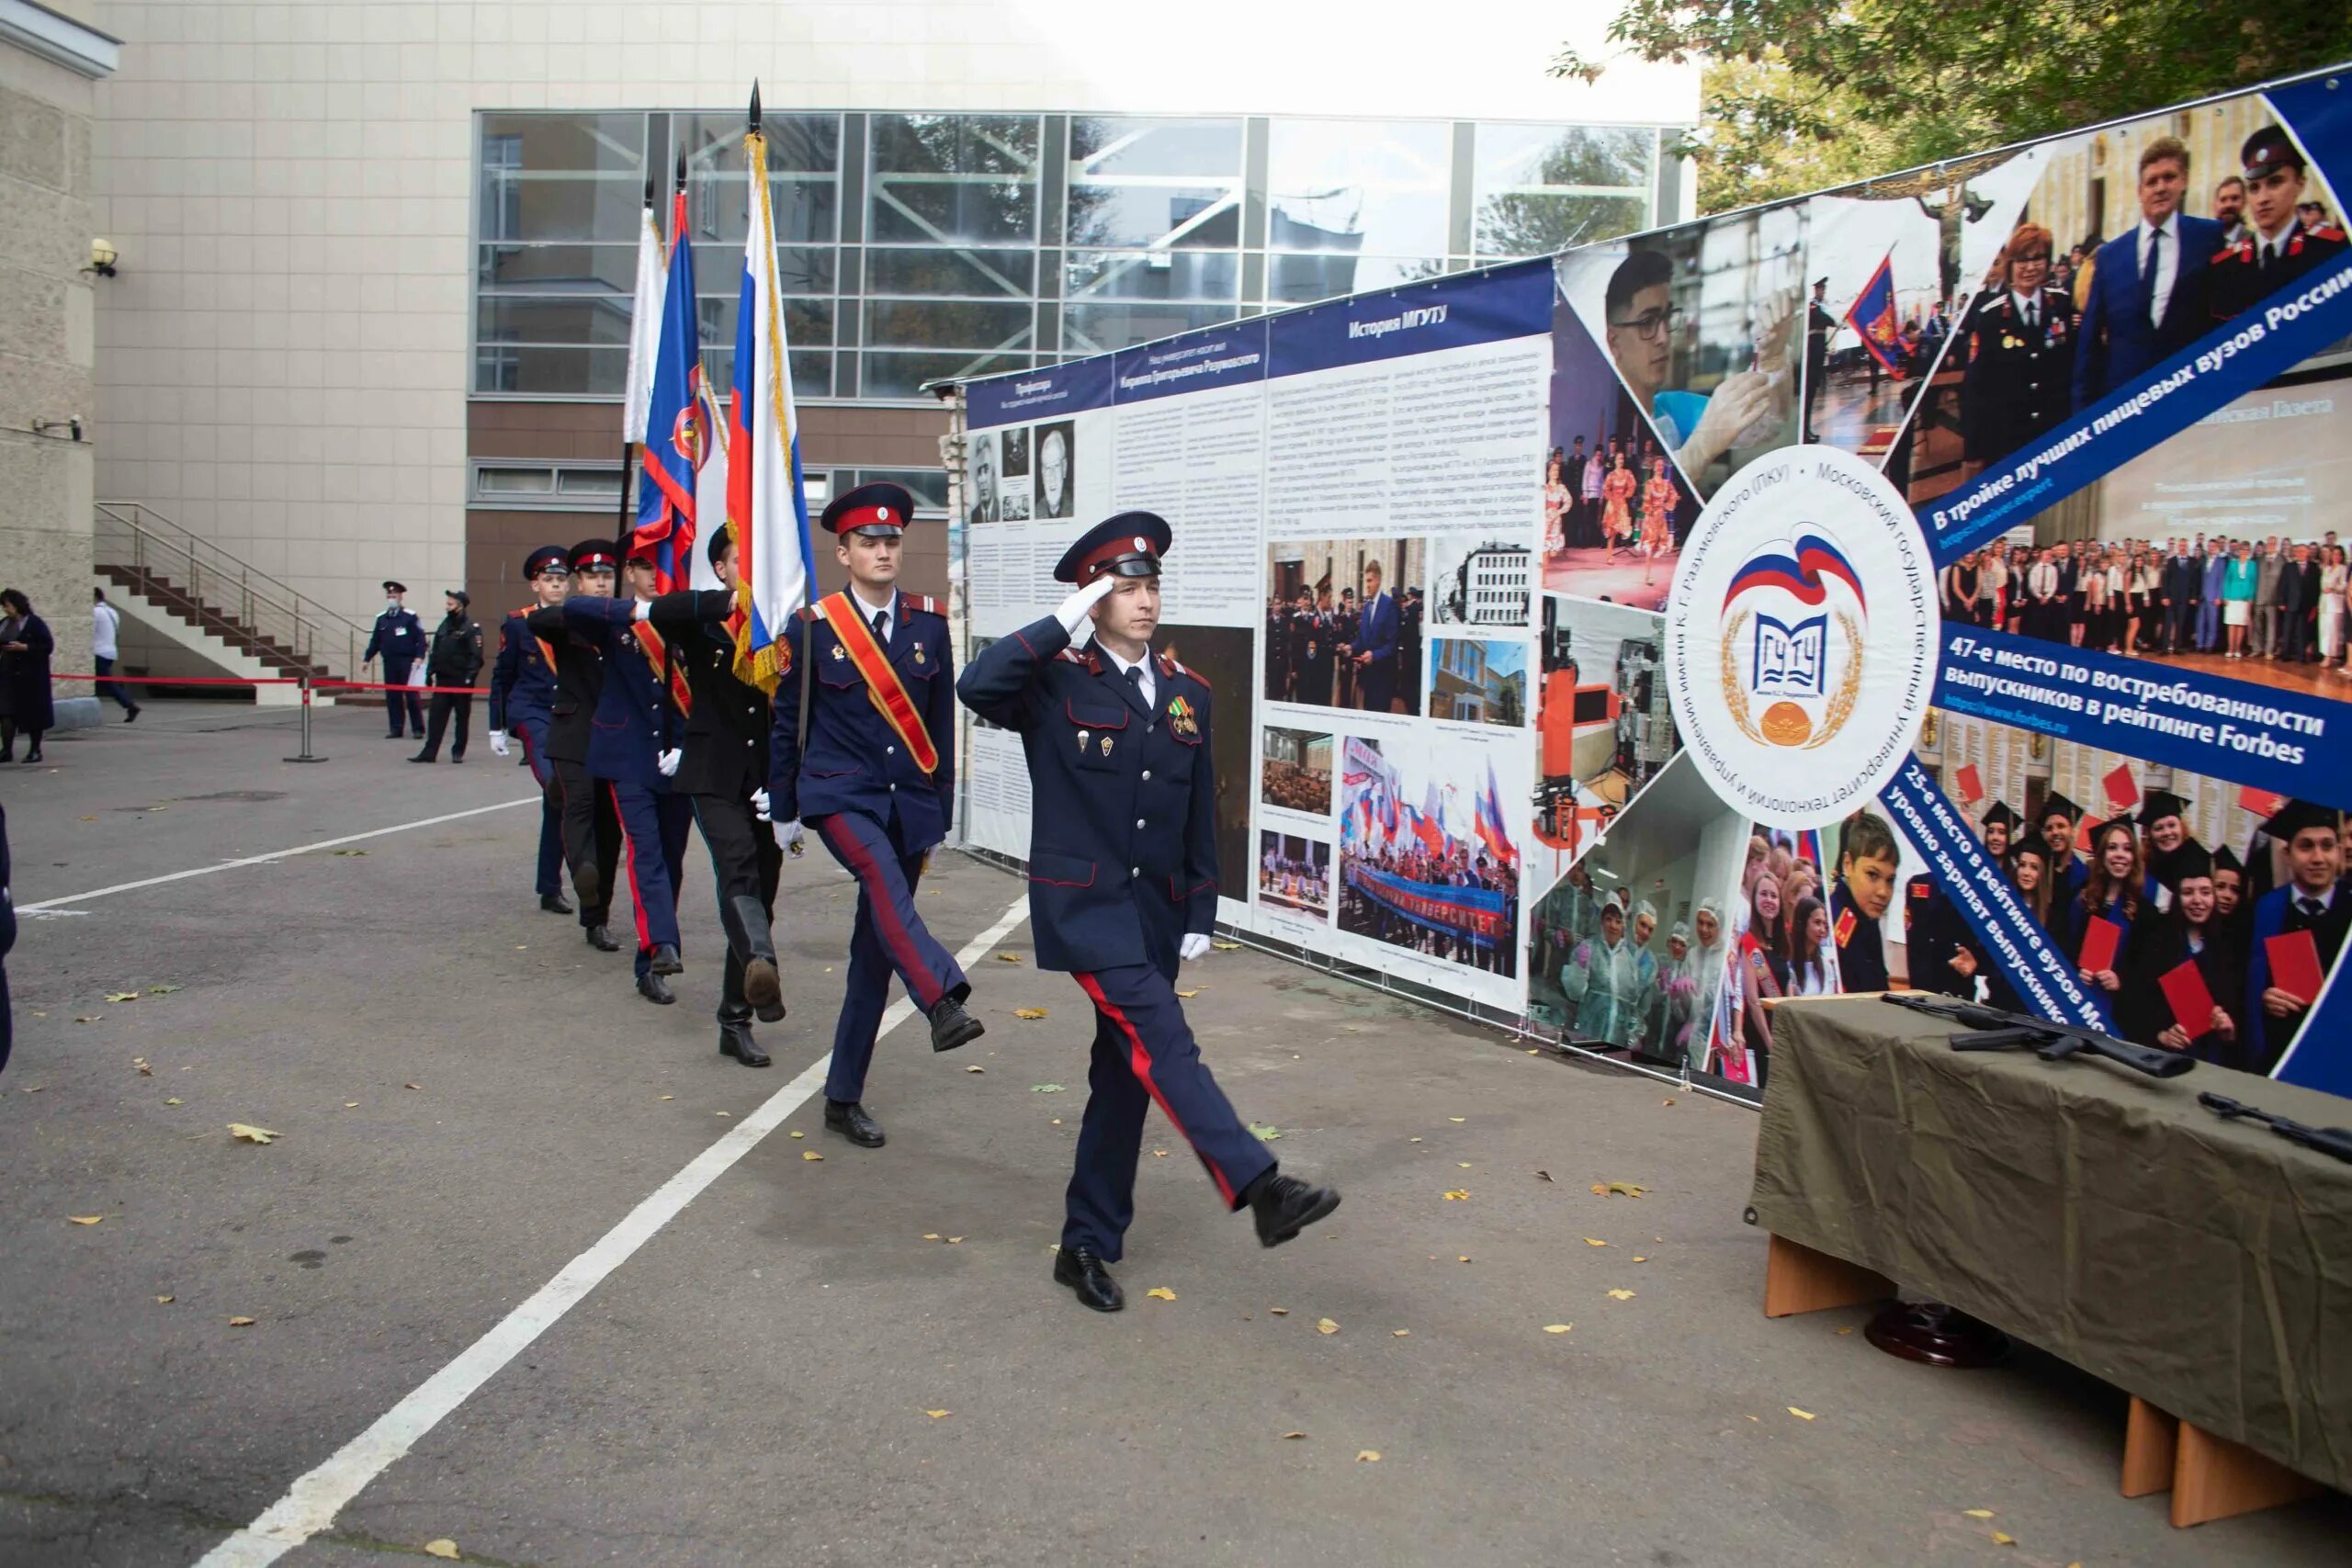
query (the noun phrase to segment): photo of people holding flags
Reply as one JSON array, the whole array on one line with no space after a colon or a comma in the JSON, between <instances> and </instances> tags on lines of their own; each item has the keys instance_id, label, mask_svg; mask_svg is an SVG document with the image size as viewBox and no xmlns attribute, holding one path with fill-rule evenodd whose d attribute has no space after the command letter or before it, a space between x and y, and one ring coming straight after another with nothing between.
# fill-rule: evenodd
<instances>
[{"instance_id":1,"label":"photo of people holding flags","mask_svg":"<svg viewBox=\"0 0 2352 1568\"><path fill-rule=\"evenodd\" d=\"M1508 978L1517 976L1520 850L1489 757L1483 773L1464 776L1459 766L1441 771L1437 747L1425 741L1347 736L1342 743L1340 835L1340 929L1443 962ZM1480 757L1478 750L1449 746L1448 756Z\"/></svg>"}]
</instances>

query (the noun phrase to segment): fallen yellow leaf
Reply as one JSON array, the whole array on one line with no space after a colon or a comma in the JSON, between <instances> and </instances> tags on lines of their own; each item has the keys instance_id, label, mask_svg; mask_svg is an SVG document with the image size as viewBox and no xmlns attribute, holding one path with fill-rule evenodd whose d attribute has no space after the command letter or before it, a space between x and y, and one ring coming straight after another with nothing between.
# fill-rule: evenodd
<instances>
[{"instance_id":1,"label":"fallen yellow leaf","mask_svg":"<svg viewBox=\"0 0 2352 1568\"><path fill-rule=\"evenodd\" d=\"M176 1106L184 1104L184 1100L178 1098L169 1098L163 1103L167 1106Z\"/></svg>"},{"instance_id":2,"label":"fallen yellow leaf","mask_svg":"<svg viewBox=\"0 0 2352 1568\"><path fill-rule=\"evenodd\" d=\"M1621 1181L1609 1181L1593 1186L1592 1190L1602 1195L1622 1195L1633 1198L1642 1197L1647 1189L1636 1184Z\"/></svg>"},{"instance_id":3,"label":"fallen yellow leaf","mask_svg":"<svg viewBox=\"0 0 2352 1568\"><path fill-rule=\"evenodd\" d=\"M2016 1539L1999 1530L1995 1530L1990 1533L1994 1543L2001 1545L2016 1545Z\"/></svg>"},{"instance_id":4,"label":"fallen yellow leaf","mask_svg":"<svg viewBox=\"0 0 2352 1568\"><path fill-rule=\"evenodd\" d=\"M1465 1264L1470 1263L1472 1260L1470 1257L1466 1255L1460 1255L1457 1259L1458 1262Z\"/></svg>"},{"instance_id":5,"label":"fallen yellow leaf","mask_svg":"<svg viewBox=\"0 0 2352 1568\"><path fill-rule=\"evenodd\" d=\"M345 1102L343 1108L347 1109L357 1108L360 1102L353 1101L349 1102Z\"/></svg>"},{"instance_id":6,"label":"fallen yellow leaf","mask_svg":"<svg viewBox=\"0 0 2352 1568\"><path fill-rule=\"evenodd\" d=\"M1146 1292L1147 1297L1170 1302L1177 1300L1176 1292L1166 1287L1154 1287Z\"/></svg>"},{"instance_id":7,"label":"fallen yellow leaf","mask_svg":"<svg viewBox=\"0 0 2352 1568\"><path fill-rule=\"evenodd\" d=\"M1458 1162L1459 1168L1473 1168L1471 1162Z\"/></svg>"},{"instance_id":8,"label":"fallen yellow leaf","mask_svg":"<svg viewBox=\"0 0 2352 1568\"><path fill-rule=\"evenodd\" d=\"M233 1139L258 1145L269 1145L278 1134L272 1131L243 1123L232 1123L228 1128Z\"/></svg>"},{"instance_id":9,"label":"fallen yellow leaf","mask_svg":"<svg viewBox=\"0 0 2352 1568\"><path fill-rule=\"evenodd\" d=\"M1382 1456L1377 1450L1360 1450L1356 1457L1357 1462L1379 1462Z\"/></svg>"},{"instance_id":10,"label":"fallen yellow leaf","mask_svg":"<svg viewBox=\"0 0 2352 1568\"><path fill-rule=\"evenodd\" d=\"M446 1538L435 1540L424 1544L424 1550L427 1555L447 1560L458 1560L460 1553L454 1540Z\"/></svg>"},{"instance_id":11,"label":"fallen yellow leaf","mask_svg":"<svg viewBox=\"0 0 2352 1568\"><path fill-rule=\"evenodd\" d=\"M715 1116L722 1118L730 1118L730 1113L722 1110L714 1112Z\"/></svg>"},{"instance_id":12,"label":"fallen yellow leaf","mask_svg":"<svg viewBox=\"0 0 2352 1568\"><path fill-rule=\"evenodd\" d=\"M1269 1308L1270 1315L1280 1316L1289 1315L1289 1309L1280 1307Z\"/></svg>"},{"instance_id":13,"label":"fallen yellow leaf","mask_svg":"<svg viewBox=\"0 0 2352 1568\"><path fill-rule=\"evenodd\" d=\"M1002 963L1018 964L1024 961L1020 953L1012 952L998 952L993 955L996 961Z\"/></svg>"},{"instance_id":14,"label":"fallen yellow leaf","mask_svg":"<svg viewBox=\"0 0 2352 1568\"><path fill-rule=\"evenodd\" d=\"M1408 1328L1392 1331L1392 1337L1409 1337L1410 1332Z\"/></svg>"},{"instance_id":15,"label":"fallen yellow leaf","mask_svg":"<svg viewBox=\"0 0 2352 1568\"><path fill-rule=\"evenodd\" d=\"M1318 1333L1327 1336L1340 1332L1340 1325L1333 1319L1327 1317L1317 1319L1316 1326Z\"/></svg>"},{"instance_id":16,"label":"fallen yellow leaf","mask_svg":"<svg viewBox=\"0 0 2352 1568\"><path fill-rule=\"evenodd\" d=\"M1162 1149L1156 1149L1152 1151L1154 1157L1164 1158L1169 1156L1169 1151Z\"/></svg>"},{"instance_id":17,"label":"fallen yellow leaf","mask_svg":"<svg viewBox=\"0 0 2352 1568\"><path fill-rule=\"evenodd\" d=\"M1786 1407L1789 1414L1796 1417L1809 1422L1816 1419L1815 1414L1794 1406Z\"/></svg>"},{"instance_id":18,"label":"fallen yellow leaf","mask_svg":"<svg viewBox=\"0 0 2352 1568\"><path fill-rule=\"evenodd\" d=\"M791 1132L789 1135L792 1139L798 1140L805 1138L805 1133L801 1131L796 1130Z\"/></svg>"},{"instance_id":19,"label":"fallen yellow leaf","mask_svg":"<svg viewBox=\"0 0 2352 1568\"><path fill-rule=\"evenodd\" d=\"M1621 1301L1634 1299L1636 1292L1630 1290L1613 1289L1607 1292L1611 1298Z\"/></svg>"},{"instance_id":20,"label":"fallen yellow leaf","mask_svg":"<svg viewBox=\"0 0 2352 1568\"><path fill-rule=\"evenodd\" d=\"M1030 1020L1043 1019L1048 1016L1048 1010L1041 1008L1022 1008L1013 1010L1012 1015L1018 1019Z\"/></svg>"},{"instance_id":21,"label":"fallen yellow leaf","mask_svg":"<svg viewBox=\"0 0 2352 1568\"><path fill-rule=\"evenodd\" d=\"M1643 1263L1647 1261L1645 1255L1633 1255L1631 1261L1634 1263Z\"/></svg>"},{"instance_id":22,"label":"fallen yellow leaf","mask_svg":"<svg viewBox=\"0 0 2352 1568\"><path fill-rule=\"evenodd\" d=\"M1584 1241L1589 1247L1602 1247L1610 1245L1603 1240L1585 1236Z\"/></svg>"},{"instance_id":23,"label":"fallen yellow leaf","mask_svg":"<svg viewBox=\"0 0 2352 1568\"><path fill-rule=\"evenodd\" d=\"M166 1294L155 1296L155 1302L159 1304L171 1304L175 1297Z\"/></svg>"},{"instance_id":24,"label":"fallen yellow leaf","mask_svg":"<svg viewBox=\"0 0 2352 1568\"><path fill-rule=\"evenodd\" d=\"M1242 945L1238 942L1213 941L1212 944L1213 948L1222 951L1230 951L1237 950Z\"/></svg>"},{"instance_id":25,"label":"fallen yellow leaf","mask_svg":"<svg viewBox=\"0 0 2352 1568\"><path fill-rule=\"evenodd\" d=\"M967 1066L965 1070L969 1074L984 1074L985 1068L979 1065Z\"/></svg>"},{"instance_id":26,"label":"fallen yellow leaf","mask_svg":"<svg viewBox=\"0 0 2352 1568\"><path fill-rule=\"evenodd\" d=\"M95 1225L100 1224L106 1216L101 1214L86 1216L69 1216L70 1223L79 1225Z\"/></svg>"},{"instance_id":27,"label":"fallen yellow leaf","mask_svg":"<svg viewBox=\"0 0 2352 1568\"><path fill-rule=\"evenodd\" d=\"M1564 1323L1545 1325L1543 1332L1555 1335L1568 1333L1572 1328L1572 1325Z\"/></svg>"},{"instance_id":28,"label":"fallen yellow leaf","mask_svg":"<svg viewBox=\"0 0 2352 1568\"><path fill-rule=\"evenodd\" d=\"M1466 1118L1461 1117L1453 1117L1449 1119L1452 1122L1459 1124L1466 1122Z\"/></svg>"},{"instance_id":29,"label":"fallen yellow leaf","mask_svg":"<svg viewBox=\"0 0 2352 1568\"><path fill-rule=\"evenodd\" d=\"M1996 1517L1994 1510L1981 1508L1963 1509L1964 1517L1982 1519L1988 1519Z\"/></svg>"},{"instance_id":30,"label":"fallen yellow leaf","mask_svg":"<svg viewBox=\"0 0 2352 1568\"><path fill-rule=\"evenodd\" d=\"M961 1235L949 1235L945 1239L949 1245L959 1244L967 1238Z\"/></svg>"},{"instance_id":31,"label":"fallen yellow leaf","mask_svg":"<svg viewBox=\"0 0 2352 1568\"><path fill-rule=\"evenodd\" d=\"M1662 1106L1673 1106L1676 1102L1674 1098L1668 1097L1662 1101Z\"/></svg>"},{"instance_id":32,"label":"fallen yellow leaf","mask_svg":"<svg viewBox=\"0 0 2352 1568\"><path fill-rule=\"evenodd\" d=\"M1300 1430L1293 1430L1282 1434L1282 1438L1286 1440L1304 1439L1307 1434Z\"/></svg>"},{"instance_id":33,"label":"fallen yellow leaf","mask_svg":"<svg viewBox=\"0 0 2352 1568\"><path fill-rule=\"evenodd\" d=\"M1178 989L1175 994L1181 998L1191 998L1199 995L1199 987L1190 989Z\"/></svg>"},{"instance_id":34,"label":"fallen yellow leaf","mask_svg":"<svg viewBox=\"0 0 2352 1568\"><path fill-rule=\"evenodd\" d=\"M660 1100L666 1101L675 1100L674 1095L668 1095L666 1094L659 1097ZM799 1135L796 1133L795 1136Z\"/></svg>"},{"instance_id":35,"label":"fallen yellow leaf","mask_svg":"<svg viewBox=\"0 0 2352 1568\"><path fill-rule=\"evenodd\" d=\"M133 1065L140 1075L153 1077L153 1069L144 1057L135 1059Z\"/></svg>"},{"instance_id":36,"label":"fallen yellow leaf","mask_svg":"<svg viewBox=\"0 0 2352 1568\"><path fill-rule=\"evenodd\" d=\"M934 1420L946 1417L953 1413L947 1409L933 1409L925 1411L926 1416Z\"/></svg>"},{"instance_id":37,"label":"fallen yellow leaf","mask_svg":"<svg viewBox=\"0 0 2352 1568\"><path fill-rule=\"evenodd\" d=\"M250 1316L231 1316L227 1321L230 1326L236 1327L243 1327L254 1325L256 1320Z\"/></svg>"},{"instance_id":38,"label":"fallen yellow leaf","mask_svg":"<svg viewBox=\"0 0 2352 1568\"><path fill-rule=\"evenodd\" d=\"M921 1239L934 1242L941 1241L944 1237L938 1233L924 1233Z\"/></svg>"},{"instance_id":39,"label":"fallen yellow leaf","mask_svg":"<svg viewBox=\"0 0 2352 1568\"><path fill-rule=\"evenodd\" d=\"M1443 1195L1446 1201L1467 1201L1471 1196L1470 1190L1458 1189L1447 1190Z\"/></svg>"},{"instance_id":40,"label":"fallen yellow leaf","mask_svg":"<svg viewBox=\"0 0 2352 1568\"><path fill-rule=\"evenodd\" d=\"M1417 1136L1409 1138L1408 1142L1414 1144L1420 1144L1423 1140Z\"/></svg>"},{"instance_id":41,"label":"fallen yellow leaf","mask_svg":"<svg viewBox=\"0 0 2352 1568\"><path fill-rule=\"evenodd\" d=\"M818 1162L822 1160L825 1156L815 1151L803 1151L802 1159L808 1162Z\"/></svg>"},{"instance_id":42,"label":"fallen yellow leaf","mask_svg":"<svg viewBox=\"0 0 2352 1568\"><path fill-rule=\"evenodd\" d=\"M418 1090L422 1087L418 1084L413 1082L404 1083L403 1088L410 1090Z\"/></svg>"},{"instance_id":43,"label":"fallen yellow leaf","mask_svg":"<svg viewBox=\"0 0 2352 1568\"><path fill-rule=\"evenodd\" d=\"M110 1003L126 1002L139 998L141 994L137 989L107 993L104 999Z\"/></svg>"}]
</instances>

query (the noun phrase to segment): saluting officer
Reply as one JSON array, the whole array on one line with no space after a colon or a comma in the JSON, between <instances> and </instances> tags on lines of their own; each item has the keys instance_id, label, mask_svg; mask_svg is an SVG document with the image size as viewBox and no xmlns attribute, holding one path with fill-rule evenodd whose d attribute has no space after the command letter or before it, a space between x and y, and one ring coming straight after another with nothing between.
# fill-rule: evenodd
<instances>
[{"instance_id":1,"label":"saluting officer","mask_svg":"<svg viewBox=\"0 0 2352 1568\"><path fill-rule=\"evenodd\" d=\"M552 648L533 636L525 619L533 609L560 605L568 592L567 553L561 547L547 544L527 555L524 573L537 602L509 614L501 624L500 644L489 686L488 741L495 756L509 756L508 733L521 739L526 761L543 793L536 883L543 910L570 915L574 908L562 896L563 867L561 793L548 750L548 734L557 683Z\"/></svg>"},{"instance_id":2,"label":"saluting officer","mask_svg":"<svg viewBox=\"0 0 2352 1568\"><path fill-rule=\"evenodd\" d=\"M585 942L601 951L618 952L620 945L607 929L623 834L612 792L590 774L586 760L605 681L603 641L568 624L560 602L533 610L524 617L526 629L553 659L557 681L546 738L560 801L564 853L571 871ZM614 589L617 555L609 541L589 539L573 547L568 557L572 593L608 597Z\"/></svg>"},{"instance_id":3,"label":"saluting officer","mask_svg":"<svg viewBox=\"0 0 2352 1568\"><path fill-rule=\"evenodd\" d=\"M719 1051L749 1067L767 1067L772 1060L752 1037L751 1021L780 1021L786 1015L772 934L773 910L781 871L782 849L770 827L766 777L770 702L763 689L737 678L735 632L743 620L735 600L738 554L731 525L714 531L705 550L723 589L672 592L639 604L638 613L667 640L670 660L687 673L690 703L684 729L684 755L670 786L684 795L712 859L719 916L729 942L718 1010Z\"/></svg>"},{"instance_id":4,"label":"saluting officer","mask_svg":"<svg viewBox=\"0 0 2352 1568\"><path fill-rule=\"evenodd\" d=\"M956 960L930 933L912 902L927 853L945 837L954 798L953 671L945 615L934 601L897 592L903 533L914 502L901 486L882 482L858 487L832 502L821 514L851 583L786 622L793 666L776 690L768 779L772 815L785 843L798 844L804 820L858 882L860 894L826 1089L825 1126L864 1147L882 1146L884 1131L861 1104L865 1077L893 971L931 1021L934 1052L953 1049L980 1036L984 1027L961 1006L971 986Z\"/></svg>"},{"instance_id":5,"label":"saluting officer","mask_svg":"<svg viewBox=\"0 0 2352 1568\"><path fill-rule=\"evenodd\" d=\"M405 584L390 579L382 583L388 604L376 619L361 663L380 660L389 724L388 738L401 739L403 711L409 728L421 739L426 731L420 694L406 686L413 664L425 655L426 644L419 618L404 605Z\"/></svg>"},{"instance_id":6,"label":"saluting officer","mask_svg":"<svg viewBox=\"0 0 2352 1568\"><path fill-rule=\"evenodd\" d=\"M1094 1311L1119 1311L1125 1297L1105 1266L1121 1258L1147 1105L1154 1100L1189 1140L1229 1209L1251 1207L1261 1244L1276 1246L1336 1209L1340 1194L1285 1175L1233 1110L1202 1059L1172 986L1181 964L1208 951L1218 899L1209 686L1149 644L1160 614L1159 563L1170 542L1170 525L1153 513L1126 512L1100 524L1071 547L1056 568L1056 580L1080 585L1053 615L999 640L974 660L958 689L964 702L985 718L1023 734L1033 795L1029 905L1040 967L1071 972L1096 1009L1090 1088L1053 1276ZM1082 651L1070 645L1091 620L1092 640Z\"/></svg>"},{"instance_id":7,"label":"saluting officer","mask_svg":"<svg viewBox=\"0 0 2352 1568\"><path fill-rule=\"evenodd\" d=\"M683 857L693 818L685 795L673 789L672 779L681 763L678 689L684 685L684 671L673 667L662 635L639 615L639 604L650 602L657 576L653 545L631 546L621 569L627 597L574 596L561 606L565 620L602 649L605 675L588 746L587 771L609 786L628 847L628 874L638 934L635 971L638 989L650 1002L669 1006L676 999L665 977L684 971L676 909L683 878Z\"/></svg>"}]
</instances>

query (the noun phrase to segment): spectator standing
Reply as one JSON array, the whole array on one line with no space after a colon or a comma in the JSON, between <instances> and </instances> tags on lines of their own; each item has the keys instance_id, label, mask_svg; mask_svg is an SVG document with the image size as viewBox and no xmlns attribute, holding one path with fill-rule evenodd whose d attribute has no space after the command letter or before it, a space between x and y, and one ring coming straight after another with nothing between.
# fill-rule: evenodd
<instances>
[{"instance_id":1,"label":"spectator standing","mask_svg":"<svg viewBox=\"0 0 2352 1568\"><path fill-rule=\"evenodd\" d=\"M403 737L402 716L405 711L407 728L422 738L426 728L419 694L407 687L413 664L426 652L424 634L418 617L404 606L405 584L389 579L381 584L388 600L386 609L378 615L362 660L362 666L380 659L389 723L388 738L400 739Z\"/></svg>"},{"instance_id":2,"label":"spectator standing","mask_svg":"<svg viewBox=\"0 0 2352 1568\"><path fill-rule=\"evenodd\" d=\"M469 736L471 698L470 688L479 677L484 661L484 639L481 626L469 617L469 595L463 590L450 590L445 597L446 617L435 630L426 666L426 684L435 687L430 706L430 723L424 748L409 761L428 763L436 761L453 708L456 716L456 730L451 750L451 762L463 762Z\"/></svg>"},{"instance_id":3,"label":"spectator standing","mask_svg":"<svg viewBox=\"0 0 2352 1568\"><path fill-rule=\"evenodd\" d=\"M117 682L104 678L111 674L119 654L119 612L107 603L103 589L94 588L92 649L96 674L101 678L95 683L99 698L115 700L124 710L124 723L134 722L141 706L126 695Z\"/></svg>"},{"instance_id":4,"label":"spectator standing","mask_svg":"<svg viewBox=\"0 0 2352 1568\"><path fill-rule=\"evenodd\" d=\"M42 761L41 739L54 722L51 682L51 660L54 647L53 634L19 589L0 590L0 762L15 761L15 736L22 730L30 743L25 761L29 764Z\"/></svg>"},{"instance_id":5,"label":"spectator standing","mask_svg":"<svg viewBox=\"0 0 2352 1568\"><path fill-rule=\"evenodd\" d=\"M2255 649L2265 660L2275 659L2279 649L2282 626L2281 615L2285 579L2288 563L2278 538L2267 538L2256 564L2256 584L2255 597Z\"/></svg>"}]
</instances>

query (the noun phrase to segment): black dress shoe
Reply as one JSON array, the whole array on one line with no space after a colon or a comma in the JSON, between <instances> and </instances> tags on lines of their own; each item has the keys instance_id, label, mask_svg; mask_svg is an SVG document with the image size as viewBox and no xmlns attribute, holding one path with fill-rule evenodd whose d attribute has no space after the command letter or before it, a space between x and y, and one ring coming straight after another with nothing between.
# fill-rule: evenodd
<instances>
[{"instance_id":1,"label":"black dress shoe","mask_svg":"<svg viewBox=\"0 0 2352 1568\"><path fill-rule=\"evenodd\" d=\"M454 764L461 764L465 760L464 754L460 752L453 752L449 761Z\"/></svg>"},{"instance_id":2,"label":"black dress shoe","mask_svg":"<svg viewBox=\"0 0 2352 1568\"><path fill-rule=\"evenodd\" d=\"M673 1005L676 998L666 980L658 973L648 973L638 977L636 983L638 991L650 1001L660 1005Z\"/></svg>"},{"instance_id":3,"label":"black dress shoe","mask_svg":"<svg viewBox=\"0 0 2352 1568\"><path fill-rule=\"evenodd\" d=\"M747 1067L763 1068L772 1066L772 1058L756 1043L748 1020L721 1018L718 1050L722 1055L732 1057Z\"/></svg>"},{"instance_id":4,"label":"black dress shoe","mask_svg":"<svg viewBox=\"0 0 2352 1568\"><path fill-rule=\"evenodd\" d=\"M684 966L676 948L667 942L654 946L650 960L650 971L656 976L666 976L683 973Z\"/></svg>"},{"instance_id":5,"label":"black dress shoe","mask_svg":"<svg viewBox=\"0 0 2352 1568\"><path fill-rule=\"evenodd\" d=\"M437 760L435 756L422 751L412 756L407 760L413 763L435 763Z\"/></svg>"},{"instance_id":6,"label":"black dress shoe","mask_svg":"<svg viewBox=\"0 0 2352 1568\"><path fill-rule=\"evenodd\" d=\"M1124 1292L1096 1253L1085 1248L1064 1247L1056 1254L1053 1274L1056 1282L1071 1288L1081 1303L1097 1312L1110 1313L1124 1310Z\"/></svg>"},{"instance_id":7,"label":"black dress shoe","mask_svg":"<svg viewBox=\"0 0 2352 1568\"><path fill-rule=\"evenodd\" d=\"M944 998L929 1011L934 1052L945 1052L966 1044L985 1033L984 1026L966 1011L960 1001L953 998Z\"/></svg>"},{"instance_id":8,"label":"black dress shoe","mask_svg":"<svg viewBox=\"0 0 2352 1568\"><path fill-rule=\"evenodd\" d=\"M842 1102L827 1099L823 1122L827 1130L839 1133L859 1146L871 1148L884 1146L886 1137L878 1122L857 1101Z\"/></svg>"},{"instance_id":9,"label":"black dress shoe","mask_svg":"<svg viewBox=\"0 0 2352 1568\"><path fill-rule=\"evenodd\" d=\"M560 892L540 895L540 908L545 911L560 915L570 915L575 912L574 906L565 899Z\"/></svg>"},{"instance_id":10,"label":"black dress shoe","mask_svg":"<svg viewBox=\"0 0 2352 1568\"><path fill-rule=\"evenodd\" d=\"M606 925L600 923L583 928L584 939L590 945L603 952L611 953L621 951L621 944L611 934Z\"/></svg>"},{"instance_id":11,"label":"black dress shoe","mask_svg":"<svg viewBox=\"0 0 2352 1568\"><path fill-rule=\"evenodd\" d=\"M28 752L24 761L28 765L39 764L44 761L43 753L38 747Z\"/></svg>"},{"instance_id":12,"label":"black dress shoe","mask_svg":"<svg viewBox=\"0 0 2352 1568\"><path fill-rule=\"evenodd\" d=\"M1341 1196L1333 1189L1320 1187L1272 1170L1252 1185L1247 1194L1261 1245L1271 1247L1296 1236L1304 1227L1326 1217L1339 1207Z\"/></svg>"},{"instance_id":13,"label":"black dress shoe","mask_svg":"<svg viewBox=\"0 0 2352 1568\"><path fill-rule=\"evenodd\" d=\"M123 722L127 724L135 722L143 705L135 704L126 710Z\"/></svg>"}]
</instances>

